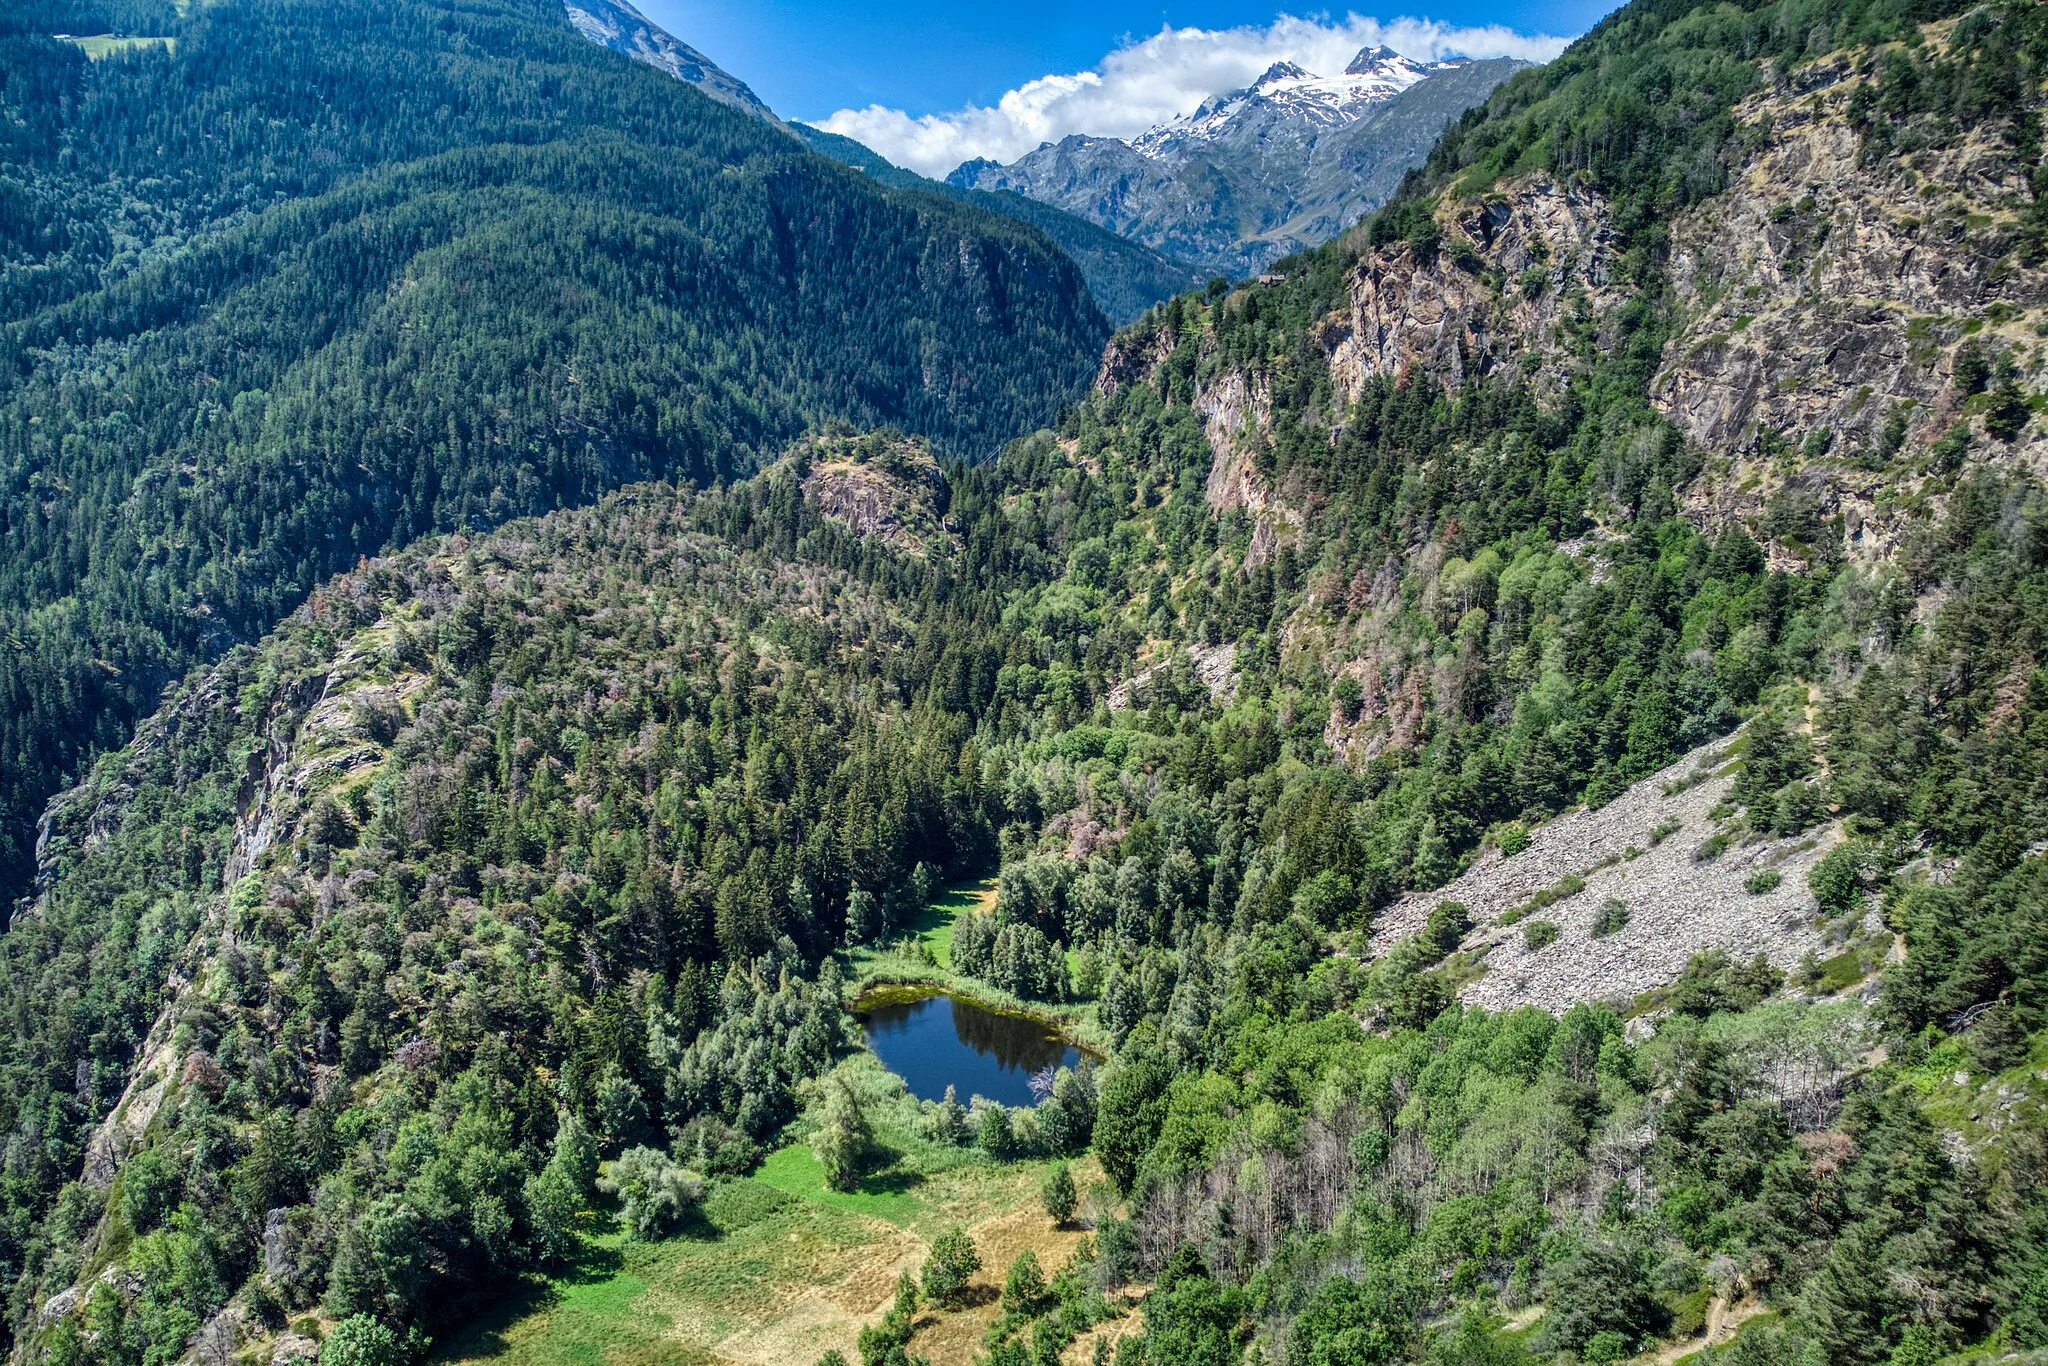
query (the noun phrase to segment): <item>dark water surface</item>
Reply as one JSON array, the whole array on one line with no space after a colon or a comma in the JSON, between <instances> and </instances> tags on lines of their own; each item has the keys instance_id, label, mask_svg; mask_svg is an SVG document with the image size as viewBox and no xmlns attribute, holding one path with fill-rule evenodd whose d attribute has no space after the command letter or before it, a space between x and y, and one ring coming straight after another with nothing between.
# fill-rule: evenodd
<instances>
[{"instance_id":1,"label":"dark water surface","mask_svg":"<svg viewBox=\"0 0 2048 1366\"><path fill-rule=\"evenodd\" d=\"M938 1101L951 1084L964 1105L976 1094L1006 1105L1030 1105L1037 1100L1028 1083L1032 1075L1048 1068L1077 1066L1081 1052L1042 1025L1028 1018L995 1012L972 1002L936 993L915 1000L883 1003L859 1012L867 1044L889 1070L904 1078L913 1096Z\"/></svg>"}]
</instances>

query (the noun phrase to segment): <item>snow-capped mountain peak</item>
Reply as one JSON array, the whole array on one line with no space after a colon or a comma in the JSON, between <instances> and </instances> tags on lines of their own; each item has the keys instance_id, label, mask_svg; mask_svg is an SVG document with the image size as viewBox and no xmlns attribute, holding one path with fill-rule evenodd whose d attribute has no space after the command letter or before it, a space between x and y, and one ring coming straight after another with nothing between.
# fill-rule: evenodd
<instances>
[{"instance_id":1,"label":"snow-capped mountain peak","mask_svg":"<svg viewBox=\"0 0 2048 1366\"><path fill-rule=\"evenodd\" d=\"M1290 82L1311 78L1309 73L1294 63L1284 61L1276 63L1267 70L1254 85L1251 89L1260 90Z\"/></svg>"},{"instance_id":2,"label":"snow-capped mountain peak","mask_svg":"<svg viewBox=\"0 0 2048 1366\"><path fill-rule=\"evenodd\" d=\"M1195 142L1216 141L1251 123L1285 123L1302 125L1311 130L1325 130L1349 124L1439 71L1464 64L1457 61L1424 65L1382 46L1361 50L1341 75L1326 77L1312 73L1291 62L1274 63L1252 86L1213 97L1192 114L1164 123L1133 140L1132 147L1153 158L1172 155Z\"/></svg>"},{"instance_id":3,"label":"snow-capped mountain peak","mask_svg":"<svg viewBox=\"0 0 2048 1366\"><path fill-rule=\"evenodd\" d=\"M694 86L712 98L770 123L781 122L745 83L727 73L708 58L647 19L627 0L563 0L563 6L572 25L592 42L642 62Z\"/></svg>"},{"instance_id":4,"label":"snow-capped mountain peak","mask_svg":"<svg viewBox=\"0 0 2048 1366\"><path fill-rule=\"evenodd\" d=\"M1383 44L1361 50L1346 69L1346 75L1360 75L1369 74L1381 64L1407 62L1408 60Z\"/></svg>"}]
</instances>

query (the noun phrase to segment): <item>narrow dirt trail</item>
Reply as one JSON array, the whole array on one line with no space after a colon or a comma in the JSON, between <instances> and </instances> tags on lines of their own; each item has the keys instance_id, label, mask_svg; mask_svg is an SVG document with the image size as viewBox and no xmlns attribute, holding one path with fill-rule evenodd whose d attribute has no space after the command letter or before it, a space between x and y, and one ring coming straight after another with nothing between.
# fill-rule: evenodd
<instances>
[{"instance_id":1,"label":"narrow dirt trail","mask_svg":"<svg viewBox=\"0 0 2048 1366\"><path fill-rule=\"evenodd\" d=\"M1708 1304L1706 1329L1700 1336L1664 1347L1652 1359L1657 1366L1673 1366L1676 1362L1711 1347L1721 1346L1732 1340L1743 1324L1764 1311L1764 1305L1757 1299L1744 1299L1732 1305L1717 1296Z\"/></svg>"}]
</instances>

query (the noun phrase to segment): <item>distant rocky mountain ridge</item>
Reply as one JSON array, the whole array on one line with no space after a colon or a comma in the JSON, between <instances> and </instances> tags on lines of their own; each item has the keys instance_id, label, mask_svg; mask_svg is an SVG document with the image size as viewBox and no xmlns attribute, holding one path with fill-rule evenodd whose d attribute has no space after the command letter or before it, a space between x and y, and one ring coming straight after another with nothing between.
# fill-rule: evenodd
<instances>
[{"instance_id":1,"label":"distant rocky mountain ridge","mask_svg":"<svg viewBox=\"0 0 2048 1366\"><path fill-rule=\"evenodd\" d=\"M1132 322L1156 304L1203 285L1209 276L1204 272L1060 208L1013 193L974 190L926 178L891 163L856 140L802 124L788 124L787 128L816 152L858 170L885 185L941 194L1041 229L1076 263L1103 313L1119 326Z\"/></svg>"},{"instance_id":2,"label":"distant rocky mountain ridge","mask_svg":"<svg viewBox=\"0 0 2048 1366\"><path fill-rule=\"evenodd\" d=\"M742 81L723 70L710 59L651 22L624 0L564 0L564 8L575 27L593 42L643 62L696 87L712 98L779 126L781 119Z\"/></svg>"},{"instance_id":3,"label":"distant rocky mountain ridge","mask_svg":"<svg viewBox=\"0 0 2048 1366\"><path fill-rule=\"evenodd\" d=\"M1322 77L1291 63L1277 63L1250 87L1214 97L1193 113L1161 125L1132 140L1076 135L1048 144L1007 166L981 159L961 165L948 180L965 188L1011 191L1053 205L1213 274L1250 275L1282 257L1326 241L1387 199L1408 169L1420 162L1444 127L1527 63L1512 59L1419 63L1382 46L1364 49L1338 77Z\"/></svg>"}]
</instances>

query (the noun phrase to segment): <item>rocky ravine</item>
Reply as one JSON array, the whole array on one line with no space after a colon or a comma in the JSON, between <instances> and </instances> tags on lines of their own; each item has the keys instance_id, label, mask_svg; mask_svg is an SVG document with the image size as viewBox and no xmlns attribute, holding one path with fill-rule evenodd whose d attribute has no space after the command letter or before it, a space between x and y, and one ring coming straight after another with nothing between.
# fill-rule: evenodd
<instances>
[{"instance_id":1,"label":"rocky ravine","mask_svg":"<svg viewBox=\"0 0 2048 1366\"><path fill-rule=\"evenodd\" d=\"M1581 1001L1625 1002L1677 979L1695 953L1717 948L1742 961L1763 954L1781 968L1794 967L1807 952L1824 952L1806 874L1841 837L1827 825L1796 837L1732 845L1716 858L1696 863L1694 854L1721 826L1710 813L1728 798L1736 767L1726 739L1701 747L1599 810L1579 809L1535 829L1530 846L1510 859L1493 849L1447 887L1403 897L1376 924L1372 949L1377 956L1420 929L1439 901L1463 902L1476 925L1461 947L1482 960L1486 972L1458 993L1464 1003L1496 1010L1532 1004L1558 1013ZM1584 879L1584 889L1505 927L1498 918L1570 876ZM1594 937L1595 918L1610 899L1627 905L1627 925L1607 937ZM1532 920L1551 921L1562 931L1558 940L1536 951L1527 946L1523 927ZM1777 869L1782 879L1774 890L1758 895L1746 891L1744 881L1764 869Z\"/></svg>"}]
</instances>

